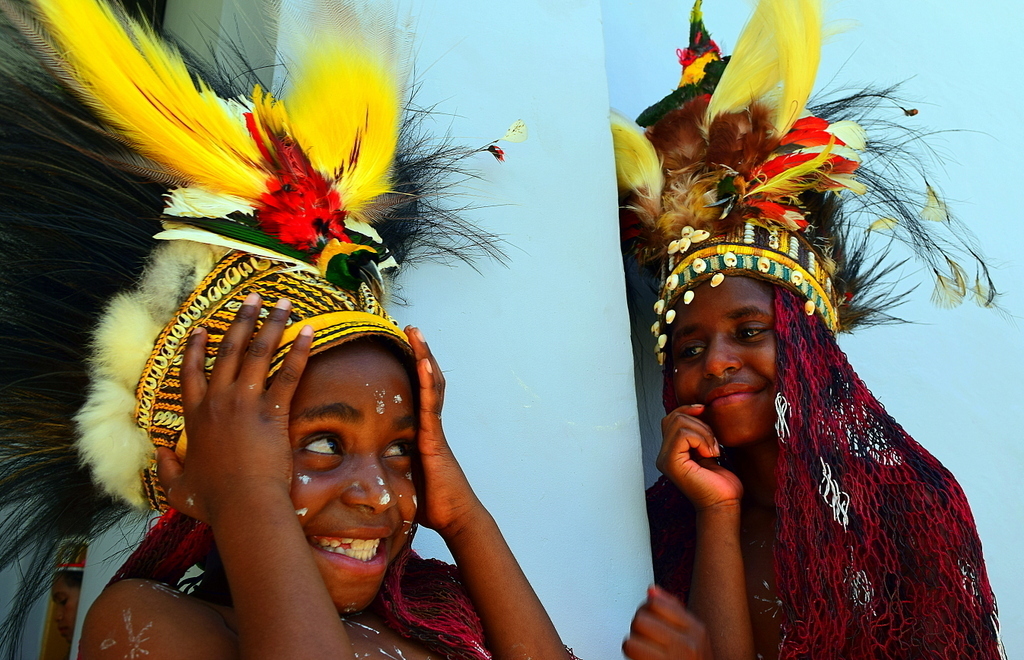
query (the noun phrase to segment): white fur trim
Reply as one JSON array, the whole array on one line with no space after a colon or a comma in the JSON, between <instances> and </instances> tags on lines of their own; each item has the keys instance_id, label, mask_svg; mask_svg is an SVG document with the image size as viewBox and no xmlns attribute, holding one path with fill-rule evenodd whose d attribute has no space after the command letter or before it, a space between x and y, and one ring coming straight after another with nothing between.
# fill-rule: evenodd
<instances>
[{"instance_id":1,"label":"white fur trim","mask_svg":"<svg viewBox=\"0 0 1024 660\"><path fill-rule=\"evenodd\" d=\"M180 305L225 253L224 249L186 241L171 241L155 249L138 288L117 295L107 307L94 334L90 364L91 385L86 402L75 418L79 431L77 445L83 461L90 467L94 481L109 494L141 508L147 507L141 486L140 473L146 468L153 449L147 434L135 422L135 390L159 334L174 315Z\"/></svg>"}]
</instances>

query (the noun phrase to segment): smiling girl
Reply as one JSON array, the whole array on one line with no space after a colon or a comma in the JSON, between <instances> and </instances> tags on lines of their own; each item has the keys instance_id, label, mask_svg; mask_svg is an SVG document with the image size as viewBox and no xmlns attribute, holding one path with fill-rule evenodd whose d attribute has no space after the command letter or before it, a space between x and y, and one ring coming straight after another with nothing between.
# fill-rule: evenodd
<instances>
[{"instance_id":1,"label":"smiling girl","mask_svg":"<svg viewBox=\"0 0 1024 660\"><path fill-rule=\"evenodd\" d=\"M33 0L27 4L0 2L7 46L0 77L12 93L0 99L0 253L3 257L0 362L0 509L18 514L0 523L0 567L25 559L25 574L44 576L64 539L93 539L121 520L162 514L88 615L80 649L83 658L367 658L565 659L566 651L497 528L449 450L440 426L445 379L418 330L403 332L385 309L386 281L406 256L499 256L493 240L455 216L442 197L462 159L487 150L462 148L420 132L424 112L409 106L406 71L387 4L321 0L271 5L283 26L303 30L284 57L283 88L270 95L252 74L210 74L106 0ZM27 582L0 633L5 653L16 657L19 631L43 584ZM409 547L417 523L436 530L447 543L459 567L417 557Z\"/></svg>"},{"instance_id":2,"label":"smiling girl","mask_svg":"<svg viewBox=\"0 0 1024 660\"><path fill-rule=\"evenodd\" d=\"M222 341L208 382L202 365L207 333L198 328L190 338L182 374L188 453L183 462L169 449L159 449L159 479L173 508L210 526L231 593L228 599L205 600L203 587L187 597L154 581L126 579L115 583L98 598L86 620L80 651L83 658L103 657L107 649L145 649L149 658L302 657L354 657L420 658L464 654L501 658L566 658L563 646L490 515L477 499L445 441L440 419L445 381L418 329L407 328L408 343L392 334L364 334L309 357L313 326L302 326L272 380L266 374L292 308L286 299L277 304L249 343L260 308L259 296L249 295ZM453 644L442 635L464 632L438 621L421 624L441 634L409 640L383 618L389 603L376 603L389 570L398 561L407 569L411 531L417 522L439 532L456 559L463 583L482 624L482 635ZM464 602L434 601L435 608L466 606Z\"/></svg>"},{"instance_id":3,"label":"smiling girl","mask_svg":"<svg viewBox=\"0 0 1024 660\"><path fill-rule=\"evenodd\" d=\"M678 89L639 116L644 129L621 117L613 122L626 249L656 280L653 333L664 374L664 416L657 466L664 476L647 491L655 580L647 601L637 613L623 650L634 660L700 658L716 660L947 657L1000 658L999 627L978 536L965 495L951 473L899 426L853 371L835 338L840 331L897 320L885 313L903 297L883 280L897 268L870 244L880 230L910 246L935 276L935 301L951 307L968 297L993 307L996 296L985 265L967 230L954 222L935 192L893 189L893 168L920 134L896 129L890 90L870 90L812 108L807 107L826 33L821 0L759 0L729 59L723 56L703 25L699 0L691 16L690 45L679 53L684 75ZM860 122L884 129L869 136ZM888 143L885 128L898 132Z\"/></svg>"}]
</instances>

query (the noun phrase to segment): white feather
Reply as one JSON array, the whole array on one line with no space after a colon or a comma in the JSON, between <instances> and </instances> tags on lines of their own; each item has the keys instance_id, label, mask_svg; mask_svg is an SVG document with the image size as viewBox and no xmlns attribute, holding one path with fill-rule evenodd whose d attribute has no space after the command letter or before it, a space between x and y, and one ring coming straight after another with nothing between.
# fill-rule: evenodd
<instances>
[{"instance_id":1,"label":"white feather","mask_svg":"<svg viewBox=\"0 0 1024 660\"><path fill-rule=\"evenodd\" d=\"M107 493L140 508L146 508L139 475L147 466L153 448L147 435L135 422L136 387L159 334L183 301L212 269L225 250L197 243L176 241L157 247L138 287L134 290L117 295L107 307L94 334L89 364L91 380L86 402L75 417L79 432L77 446L84 463L89 466L94 480Z\"/></svg>"}]
</instances>

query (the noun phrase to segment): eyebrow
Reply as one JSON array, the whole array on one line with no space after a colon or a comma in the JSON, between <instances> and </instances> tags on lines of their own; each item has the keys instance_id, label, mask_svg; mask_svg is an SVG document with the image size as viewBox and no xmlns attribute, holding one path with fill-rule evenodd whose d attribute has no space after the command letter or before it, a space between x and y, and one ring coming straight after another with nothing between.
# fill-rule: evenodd
<instances>
[{"instance_id":1,"label":"eyebrow","mask_svg":"<svg viewBox=\"0 0 1024 660\"><path fill-rule=\"evenodd\" d=\"M303 421L316 421L328 419L334 419L345 422L353 422L362 421L363 415L359 410L345 403L337 402L336 403L326 404L306 409L296 415L296 419ZM394 426L396 430L403 430L416 427L417 421L415 415L404 415L395 421Z\"/></svg>"},{"instance_id":2,"label":"eyebrow","mask_svg":"<svg viewBox=\"0 0 1024 660\"><path fill-rule=\"evenodd\" d=\"M335 419L346 422L360 421L363 417L361 412L357 409L345 403L338 402L311 407L304 410L299 413L295 418L304 421L315 421L327 419Z\"/></svg>"},{"instance_id":3,"label":"eyebrow","mask_svg":"<svg viewBox=\"0 0 1024 660\"><path fill-rule=\"evenodd\" d=\"M727 313L725 318L729 320L736 320L753 317L771 318L771 314L762 307L755 305L750 305L738 308ZM698 324L692 323L677 329L672 337L683 337L691 334L696 331Z\"/></svg>"},{"instance_id":4,"label":"eyebrow","mask_svg":"<svg viewBox=\"0 0 1024 660\"><path fill-rule=\"evenodd\" d=\"M752 316L756 316L771 317L770 313L761 307L754 305L750 305L734 310L726 315L729 320L735 320Z\"/></svg>"}]
</instances>

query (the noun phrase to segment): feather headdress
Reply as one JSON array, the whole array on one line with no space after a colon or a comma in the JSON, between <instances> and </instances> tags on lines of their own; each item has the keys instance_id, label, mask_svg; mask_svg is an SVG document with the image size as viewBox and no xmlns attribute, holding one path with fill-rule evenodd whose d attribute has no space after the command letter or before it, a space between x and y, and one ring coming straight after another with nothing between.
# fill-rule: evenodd
<instances>
[{"instance_id":1,"label":"feather headdress","mask_svg":"<svg viewBox=\"0 0 1024 660\"><path fill-rule=\"evenodd\" d=\"M706 32L698 0L691 14L690 46L678 54L684 72L678 89L640 115L639 126L616 115L611 119L620 194L623 199L622 236L626 253L657 274L662 288L656 307L660 319L653 329L660 346L666 342L667 311L696 285L737 271L784 285L805 297L808 314L818 313L834 332L850 330L854 325L891 320L884 310L901 299L870 288L889 272L881 260L867 258L868 241L854 238L853 227L870 234L883 230L910 246L935 274L937 302L949 307L973 291L981 304L992 305L996 291L967 231L953 222L930 186L923 212L903 190L898 193L871 169L873 154L882 153L882 168L905 153L905 146L888 147L883 136L868 137L863 125L873 123L868 112L893 90L864 93L816 108L808 108L826 30L822 0L759 0L730 57L724 57ZM863 209L870 220L864 223L854 210ZM960 262L974 263L973 276ZM952 229L950 238L941 237L942 228ZM941 214L937 224L925 220Z\"/></svg>"},{"instance_id":2,"label":"feather headdress","mask_svg":"<svg viewBox=\"0 0 1024 660\"><path fill-rule=\"evenodd\" d=\"M306 32L295 40L285 91L270 93L250 74L231 77L206 69L104 0L0 0L0 141L0 292L0 506L6 513L0 528L0 569L21 561L26 578L0 634L6 655L17 657L17 636L31 603L45 590L59 549L67 540L92 539L117 521L165 504L151 467L154 443L184 451L178 370L187 332L198 323L209 328L211 358L234 311L250 290L268 298L289 297L295 305L279 358L303 323L314 326L314 352L371 333L408 351L407 339L385 310L384 277L415 256L470 259L481 254L501 258L494 238L463 222L442 195L462 171L459 160L482 149L462 148L420 132L424 111L412 107L389 16L355 9L355 2L304 3L306 14L287 17Z\"/></svg>"}]
</instances>

